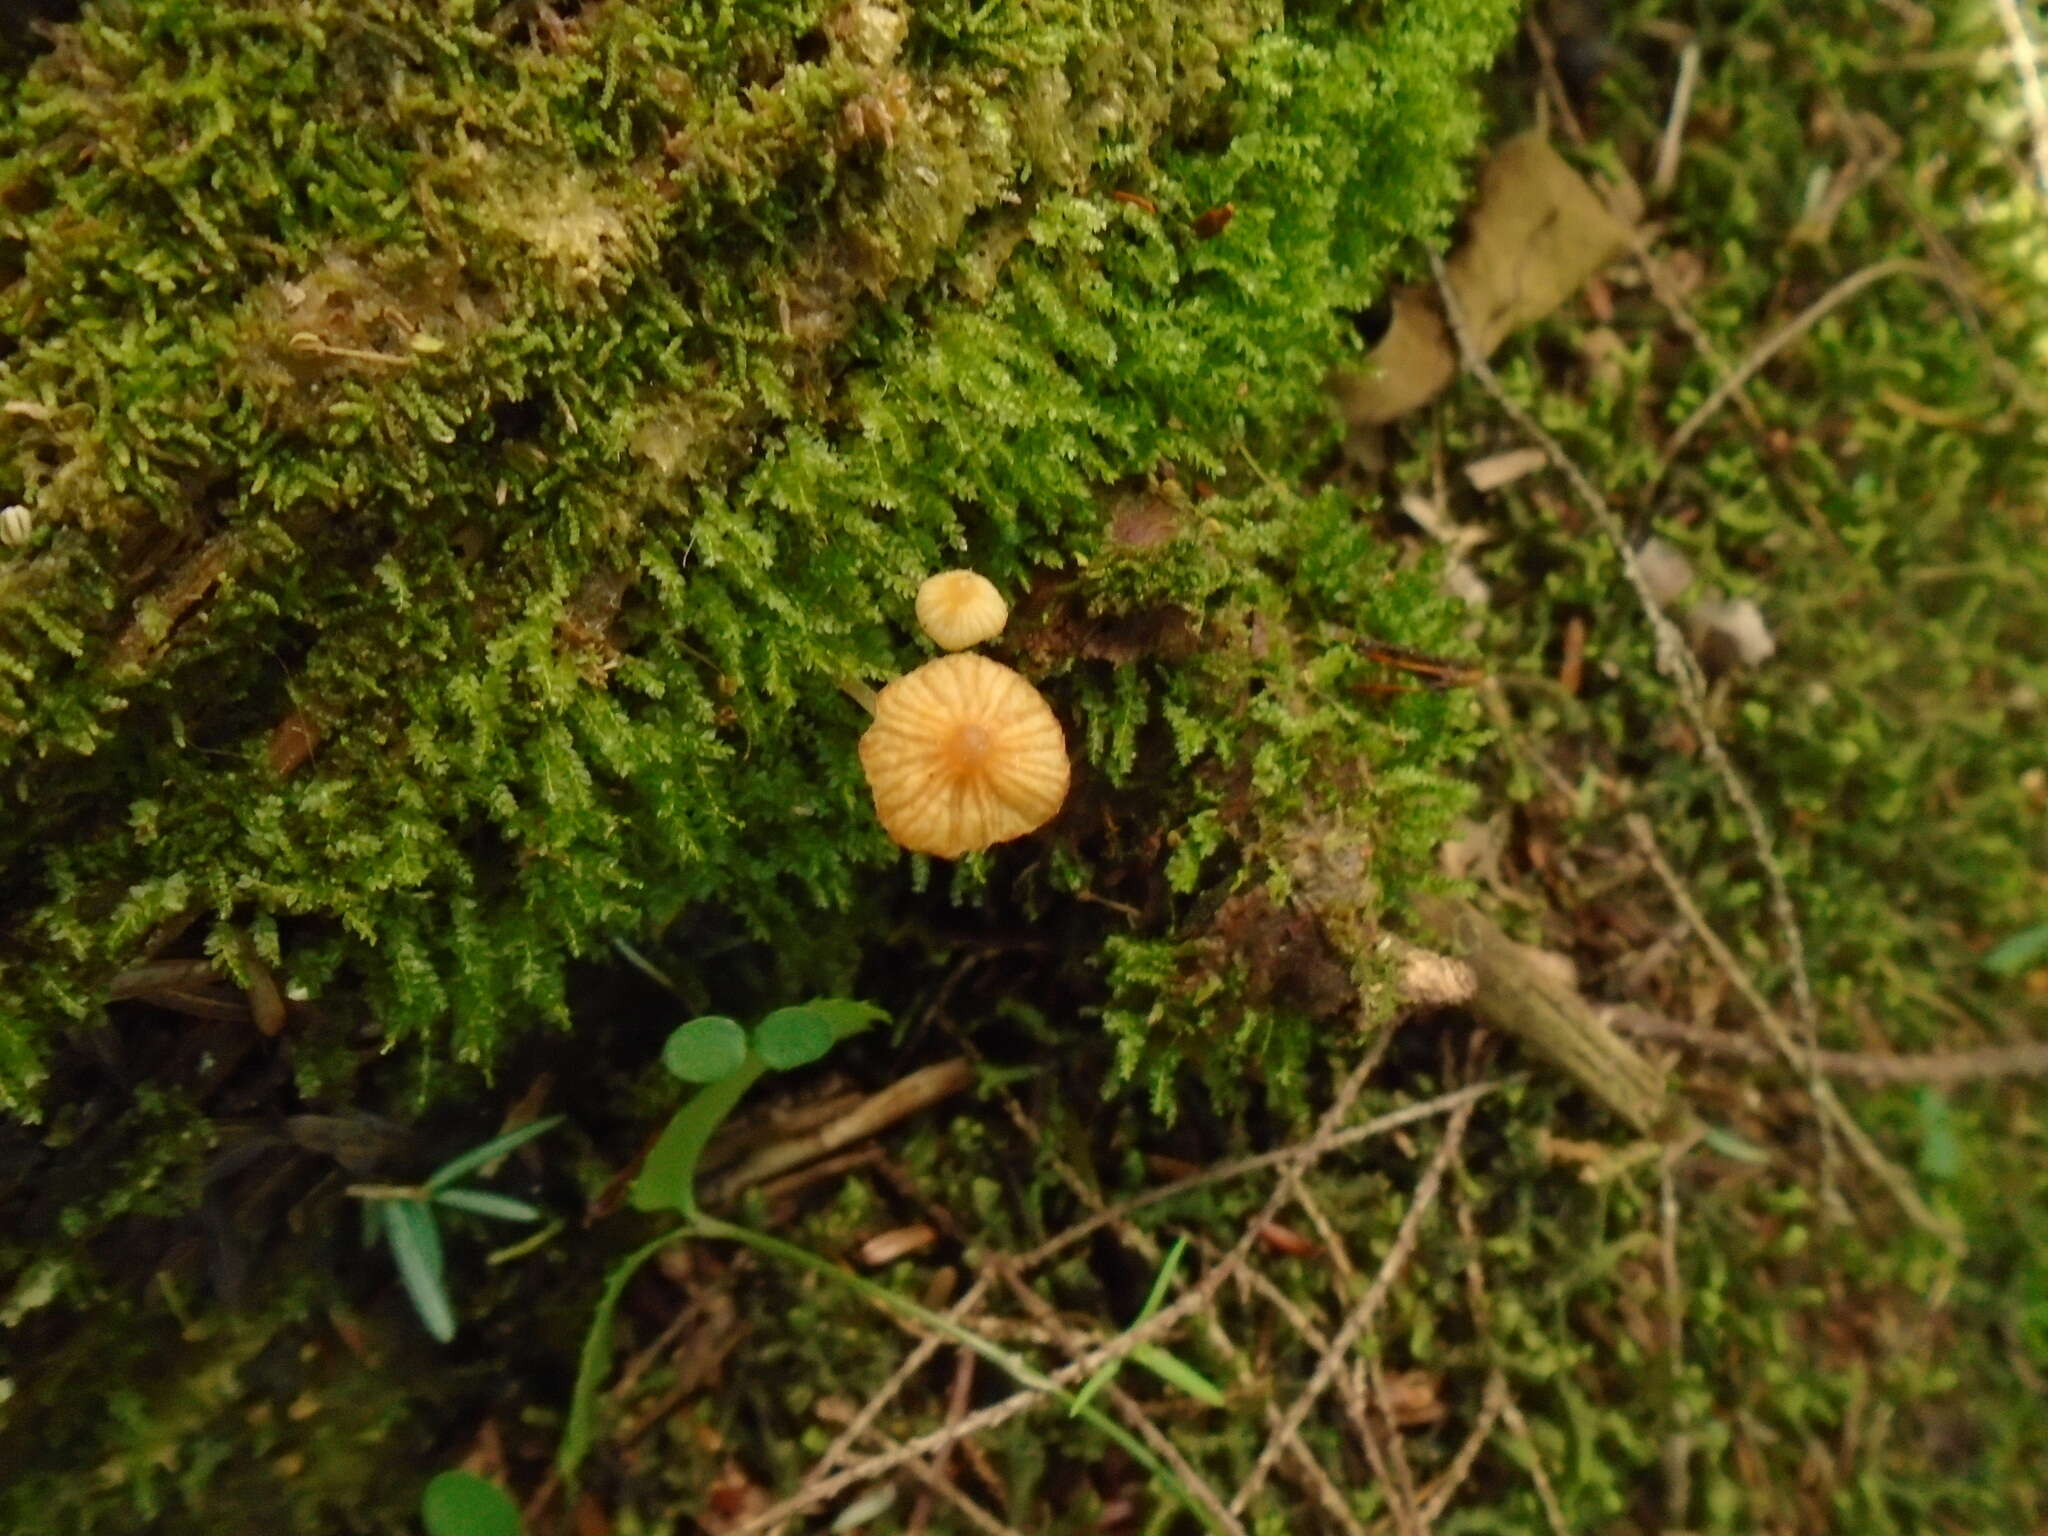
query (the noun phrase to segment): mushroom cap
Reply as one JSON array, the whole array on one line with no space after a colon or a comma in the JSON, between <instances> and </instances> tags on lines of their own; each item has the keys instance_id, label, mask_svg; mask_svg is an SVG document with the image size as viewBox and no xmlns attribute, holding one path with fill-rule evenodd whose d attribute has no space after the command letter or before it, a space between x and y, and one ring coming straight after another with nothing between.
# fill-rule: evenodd
<instances>
[{"instance_id":1,"label":"mushroom cap","mask_svg":"<svg viewBox=\"0 0 2048 1536\"><path fill-rule=\"evenodd\" d=\"M961 569L939 573L923 581L915 597L915 612L921 626L934 641L947 651L958 651L993 638L1001 632L1008 617L1008 607L992 583L974 571Z\"/></svg>"},{"instance_id":2,"label":"mushroom cap","mask_svg":"<svg viewBox=\"0 0 2048 1536\"><path fill-rule=\"evenodd\" d=\"M859 742L859 753L882 827L895 842L911 850L953 859L1026 834L1050 821L1067 794L1071 768L1061 727L1043 696L1019 672L978 654L938 657L886 686L878 696L873 723Z\"/></svg>"}]
</instances>

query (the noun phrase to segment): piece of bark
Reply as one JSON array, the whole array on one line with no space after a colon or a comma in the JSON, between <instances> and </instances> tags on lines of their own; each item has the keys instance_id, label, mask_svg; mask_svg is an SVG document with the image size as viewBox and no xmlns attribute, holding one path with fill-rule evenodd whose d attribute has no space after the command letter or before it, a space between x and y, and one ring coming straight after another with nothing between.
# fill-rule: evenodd
<instances>
[{"instance_id":1,"label":"piece of bark","mask_svg":"<svg viewBox=\"0 0 2048 1536\"><path fill-rule=\"evenodd\" d=\"M1575 990L1561 984L1530 958L1526 948L1507 937L1492 921L1467 903L1435 900L1422 904L1421 915L1451 952L1471 968L1476 986L1464 1006L1485 1024L1518 1039L1570 1077L1639 1133L1652 1133L1666 1120L1669 1104L1665 1075L1628 1044Z\"/></svg>"}]
</instances>

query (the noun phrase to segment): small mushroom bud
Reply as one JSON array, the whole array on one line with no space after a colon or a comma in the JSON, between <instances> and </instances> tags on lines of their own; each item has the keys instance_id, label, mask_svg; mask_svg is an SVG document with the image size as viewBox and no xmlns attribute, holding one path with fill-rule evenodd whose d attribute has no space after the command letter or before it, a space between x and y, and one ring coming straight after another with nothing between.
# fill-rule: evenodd
<instances>
[{"instance_id":1,"label":"small mushroom bud","mask_svg":"<svg viewBox=\"0 0 2048 1536\"><path fill-rule=\"evenodd\" d=\"M0 510L0 541L11 547L25 546L31 536L34 524L32 514L26 506L14 503Z\"/></svg>"},{"instance_id":2,"label":"small mushroom bud","mask_svg":"<svg viewBox=\"0 0 2048 1536\"><path fill-rule=\"evenodd\" d=\"M981 643L1002 633L1009 609L991 582L971 570L953 570L934 575L922 583L915 598L915 611L921 627L941 648L955 652Z\"/></svg>"},{"instance_id":3,"label":"small mushroom bud","mask_svg":"<svg viewBox=\"0 0 2048 1536\"><path fill-rule=\"evenodd\" d=\"M1052 819L1068 792L1070 767L1062 729L1042 695L1019 673L982 655L966 654L937 658L883 688L877 699L874 722L860 739L859 752L881 825L891 838L905 848L950 859L1028 834Z\"/></svg>"}]
</instances>

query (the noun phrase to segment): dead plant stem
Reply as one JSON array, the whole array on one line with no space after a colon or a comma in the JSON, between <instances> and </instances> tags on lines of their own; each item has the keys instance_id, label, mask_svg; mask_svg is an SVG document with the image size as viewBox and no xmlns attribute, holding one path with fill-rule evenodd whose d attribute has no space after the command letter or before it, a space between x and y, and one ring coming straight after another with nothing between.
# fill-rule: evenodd
<instances>
[{"instance_id":1,"label":"dead plant stem","mask_svg":"<svg viewBox=\"0 0 2048 1536\"><path fill-rule=\"evenodd\" d=\"M1386 1296L1419 1242L1422 1223L1433 1205L1450 1161L1456 1154L1473 1111L1469 1101L1453 1111L1440 1146L1419 1183L1388 1252L1369 1287L1332 1337L1330 1350L1320 1360L1306 1387L1283 1416L1284 1430L1293 1434L1323 1395L1340 1364L1375 1318ZM1258 1493L1277 1458L1280 1436L1276 1434L1262 1451L1228 1506L1239 1514Z\"/></svg>"},{"instance_id":2,"label":"dead plant stem","mask_svg":"<svg viewBox=\"0 0 2048 1536\"><path fill-rule=\"evenodd\" d=\"M1817 1053L1796 1039L1791 1029L1775 1011L1740 961L1712 928L1664 856L1646 818L1630 814L1626 823L1631 835L1702 944L1756 1014L1771 1042L1795 1068L1803 1069L1823 1124L1833 1123L1858 1158L1915 1224L1957 1246L1961 1239L1953 1224L1936 1215L1925 1203L1905 1173L1885 1157L1848 1112L1820 1070Z\"/></svg>"},{"instance_id":3,"label":"dead plant stem","mask_svg":"<svg viewBox=\"0 0 2048 1536\"><path fill-rule=\"evenodd\" d=\"M1942 275L1931 263L1917 258L1894 258L1872 264L1839 281L1804 310L1752 350L1732 372L1724 377L1665 443L1652 485L1659 481L1689 441L1726 402L1732 394L1753 379L1769 362L1834 310L1865 289L1891 277L1909 275L1941 283Z\"/></svg>"},{"instance_id":4,"label":"dead plant stem","mask_svg":"<svg viewBox=\"0 0 2048 1536\"><path fill-rule=\"evenodd\" d=\"M1602 492L1531 412L1509 396L1500 380L1477 349L1439 256L1430 258L1449 327L1465 365L1504 413L1543 448L1608 537L1651 629L1657 666L1672 683L1702 753L1741 817L1766 878L1772 911L1784 949L1796 1014L1806 1038L1807 1062L1812 1083L1821 1081L1810 1057L1817 1048L1817 1017L1808 970L1803 932L1770 828L1745 779L1736 768L1709 716L1705 678L1681 631L1662 609L1620 518ZM1821 1120L1820 1195L1823 1212L1836 1205L1834 1135L1825 1117ZM1745 363L1714 392L1723 400L1746 380Z\"/></svg>"}]
</instances>

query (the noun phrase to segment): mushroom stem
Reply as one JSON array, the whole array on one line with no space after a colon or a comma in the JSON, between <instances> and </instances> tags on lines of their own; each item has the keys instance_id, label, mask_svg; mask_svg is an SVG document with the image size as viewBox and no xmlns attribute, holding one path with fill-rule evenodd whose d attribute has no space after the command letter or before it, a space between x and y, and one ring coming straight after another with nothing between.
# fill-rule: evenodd
<instances>
[{"instance_id":1,"label":"mushroom stem","mask_svg":"<svg viewBox=\"0 0 2048 1536\"><path fill-rule=\"evenodd\" d=\"M872 716L876 712L878 696L876 692L862 681L848 677L843 676L835 678L838 687Z\"/></svg>"}]
</instances>

